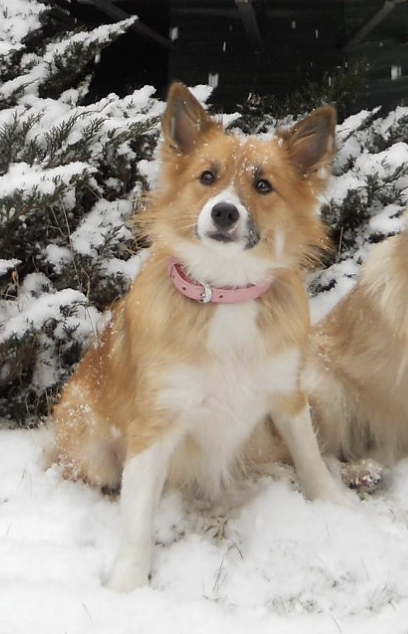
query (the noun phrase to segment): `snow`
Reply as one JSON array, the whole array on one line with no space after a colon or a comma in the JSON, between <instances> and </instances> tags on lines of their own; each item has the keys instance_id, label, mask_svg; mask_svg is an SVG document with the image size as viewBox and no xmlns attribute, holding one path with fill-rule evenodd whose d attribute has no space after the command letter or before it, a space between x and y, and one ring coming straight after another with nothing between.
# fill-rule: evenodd
<instances>
[{"instance_id":1,"label":"snow","mask_svg":"<svg viewBox=\"0 0 408 634\"><path fill-rule=\"evenodd\" d=\"M0 55L5 55L20 49L20 42L29 32L40 26L39 15L46 8L45 5L35 0L13 0L12 6L1 6L2 14L2 18L0 22Z\"/></svg>"},{"instance_id":2,"label":"snow","mask_svg":"<svg viewBox=\"0 0 408 634\"><path fill-rule=\"evenodd\" d=\"M104 244L106 236L115 226L120 226L117 237L118 239L124 235L131 236L130 230L122 224L123 218L129 217L132 212L132 203L128 200L118 200L111 202L104 200L100 200L94 206L92 210L83 220L78 228L71 236L71 243L76 252L86 255L95 255L100 247Z\"/></svg>"},{"instance_id":3,"label":"snow","mask_svg":"<svg viewBox=\"0 0 408 634\"><path fill-rule=\"evenodd\" d=\"M6 260L4 259L0 259L0 275L4 274L11 269L15 268L19 263L20 265L20 260L16 259L17 258L13 258L11 259Z\"/></svg>"},{"instance_id":4,"label":"snow","mask_svg":"<svg viewBox=\"0 0 408 634\"><path fill-rule=\"evenodd\" d=\"M14 310L10 310L7 321L3 324L0 330L0 342L5 341L12 335L19 336L24 333L26 321L30 321L40 332L47 320L55 318L57 313L64 307L70 307L76 304L85 308L84 309L76 327L84 328L85 323L89 322L89 331L94 331L93 323L97 321L97 312L93 307L89 306L86 297L79 291L67 288L57 292L53 289L47 293L48 280L42 273L34 273L26 276L19 290L19 297L14 303Z\"/></svg>"},{"instance_id":5,"label":"snow","mask_svg":"<svg viewBox=\"0 0 408 634\"><path fill-rule=\"evenodd\" d=\"M133 280L139 272L143 264L149 256L150 252L148 249L142 249L127 260L117 258L113 258L105 261L103 267L107 274L110 275L120 273Z\"/></svg>"},{"instance_id":6,"label":"snow","mask_svg":"<svg viewBox=\"0 0 408 634\"><path fill-rule=\"evenodd\" d=\"M123 20L112 25L103 25L94 29L89 33L85 31L74 34L69 38L47 44L44 53L41 57L31 54L23 54L22 67L26 69L27 73L8 81L2 83L2 93L6 96L10 96L15 91L20 88L24 88L24 92L28 95L37 95L39 86L44 79L53 75L56 71L55 65L57 58L60 64L64 57L69 58L71 54L70 50L73 44L80 45L87 47L90 43L105 42L110 33L116 32L123 32L138 18L136 16ZM6 32L6 38L12 40L10 34ZM10 51L14 47L10 41Z\"/></svg>"},{"instance_id":7,"label":"snow","mask_svg":"<svg viewBox=\"0 0 408 634\"><path fill-rule=\"evenodd\" d=\"M311 300L310 305L311 317L312 323L315 323L324 317L335 305L339 300L352 290L360 268L356 263L354 259L349 259L335 264L327 271L320 275L321 282L324 282L326 278L328 279L332 278L336 279L336 286L331 290L326 292L322 292L318 294Z\"/></svg>"},{"instance_id":8,"label":"snow","mask_svg":"<svg viewBox=\"0 0 408 634\"><path fill-rule=\"evenodd\" d=\"M52 341L52 337L61 338L63 330L71 332L73 340L80 342L93 336L104 326L106 319L96 308L90 305L88 300L82 292L68 288L57 291L52 286L46 276L40 273L33 273L26 276L20 286L17 300L8 302L4 301L0 302L0 344L10 339L18 340L24 338L28 325L32 328L36 338L39 350L34 369L32 383L35 388L42 389L55 385L58 379L59 371L59 364L58 355L52 354L55 345ZM0 382L5 380L9 373L9 362L3 358L3 364L0 368Z\"/></svg>"},{"instance_id":9,"label":"snow","mask_svg":"<svg viewBox=\"0 0 408 634\"><path fill-rule=\"evenodd\" d=\"M408 614L408 461L400 463L387 490L364 500L355 500L354 508L340 508L323 501L307 502L297 489L289 468L277 472L277 477L247 483L243 503L213 512L181 497L177 491L169 490L161 501L156 521L152 585L122 596L107 590L103 584L113 559L118 536L118 502L82 484L62 480L58 467L43 468L39 438L41 431L1 430L0 440L0 633L5 634L111 633L122 634L133 632L180 634L269 632L315 634L405 633Z\"/></svg>"},{"instance_id":10,"label":"snow","mask_svg":"<svg viewBox=\"0 0 408 634\"><path fill-rule=\"evenodd\" d=\"M47 260L53 267L57 273L61 272L66 264L72 261L73 257L72 250L66 247L62 247L54 244L48 244L45 248L45 252Z\"/></svg>"},{"instance_id":11,"label":"snow","mask_svg":"<svg viewBox=\"0 0 408 634\"><path fill-rule=\"evenodd\" d=\"M22 162L11 165L6 175L0 177L0 195L3 197L10 195L16 190L20 190L26 195L35 191L44 194L50 194L54 193L60 182L70 183L74 177L78 177L89 171L94 171L88 164L76 161L67 166L60 166L49 169L45 174L40 165L32 165Z\"/></svg>"}]
</instances>

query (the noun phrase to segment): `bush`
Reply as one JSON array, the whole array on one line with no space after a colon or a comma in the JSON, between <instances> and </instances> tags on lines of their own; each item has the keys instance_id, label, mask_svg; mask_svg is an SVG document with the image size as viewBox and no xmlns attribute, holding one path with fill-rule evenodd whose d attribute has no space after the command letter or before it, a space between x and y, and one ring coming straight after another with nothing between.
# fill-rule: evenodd
<instances>
[{"instance_id":1,"label":"bush","mask_svg":"<svg viewBox=\"0 0 408 634\"><path fill-rule=\"evenodd\" d=\"M127 290L140 262L137 245L129 225L129 219L147 185L144 167L151 158L157 140L158 122L164 104L153 98L154 89L147 86L120 100L114 93L93 104L84 105L90 82L90 63L100 51L128 28L133 19L90 30L62 31L53 13L35 2L20 0L3 12L3 43L0 49L0 66L5 80L0 89L0 403L0 417L26 422L46 413L60 386L82 354L90 336L103 322L102 311ZM18 35L23 28L25 35L20 42Z\"/></svg>"}]
</instances>

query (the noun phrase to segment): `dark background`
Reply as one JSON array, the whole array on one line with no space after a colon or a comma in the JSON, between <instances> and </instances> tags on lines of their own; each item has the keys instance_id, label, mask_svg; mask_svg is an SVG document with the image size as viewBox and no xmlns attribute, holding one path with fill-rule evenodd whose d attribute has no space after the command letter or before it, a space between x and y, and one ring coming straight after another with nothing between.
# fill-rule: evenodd
<instances>
[{"instance_id":1,"label":"dark background","mask_svg":"<svg viewBox=\"0 0 408 634\"><path fill-rule=\"evenodd\" d=\"M176 79L191 85L215 81L216 85L211 101L220 109L231 111L251 93L282 97L300 88L309 80L320 82L325 73L335 72L338 68L351 69L357 63L364 64L366 71L365 81L350 101L348 114L378 105L393 107L408 95L408 1L402 0L387 3L383 0L124 0L95 0L88 4L74 0L48 0L52 4L63 5L75 18L94 26L114 19L108 12L113 9L128 15L138 15L143 27L151 29L151 34L139 33L137 25L106 50L95 70L92 97L100 97L113 90L122 96L134 88L149 84L158 88L158 97L163 97L170 82ZM155 35L163 40L157 41Z\"/></svg>"}]
</instances>

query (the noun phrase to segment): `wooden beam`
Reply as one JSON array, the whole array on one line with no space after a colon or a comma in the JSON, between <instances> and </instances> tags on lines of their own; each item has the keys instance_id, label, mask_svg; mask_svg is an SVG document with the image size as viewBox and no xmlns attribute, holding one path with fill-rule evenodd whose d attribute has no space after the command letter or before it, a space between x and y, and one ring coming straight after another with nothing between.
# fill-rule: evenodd
<instances>
[{"instance_id":1,"label":"wooden beam","mask_svg":"<svg viewBox=\"0 0 408 634\"><path fill-rule=\"evenodd\" d=\"M134 31L143 37L169 49L174 49L175 47L171 40L163 36L137 19L131 26L130 29ZM112 2L108 0L88 0L88 4L91 4L110 17L118 21L132 17L133 16L122 9L118 7Z\"/></svg>"},{"instance_id":2,"label":"wooden beam","mask_svg":"<svg viewBox=\"0 0 408 634\"><path fill-rule=\"evenodd\" d=\"M241 19L237 9L236 8L198 7L194 6L194 7L189 6L187 7L179 7L175 4L171 6L171 10L174 15L189 16L197 16L223 18L228 18L240 20Z\"/></svg>"},{"instance_id":3,"label":"wooden beam","mask_svg":"<svg viewBox=\"0 0 408 634\"><path fill-rule=\"evenodd\" d=\"M44 4L49 5L55 5L65 10L70 14L71 14L72 5L70 1L71 0L42 0Z\"/></svg>"},{"instance_id":4,"label":"wooden beam","mask_svg":"<svg viewBox=\"0 0 408 634\"><path fill-rule=\"evenodd\" d=\"M252 0L235 0L236 4L246 32L252 47L256 50L261 50L263 47L263 41L260 33L256 16L254 9L252 5Z\"/></svg>"},{"instance_id":5,"label":"wooden beam","mask_svg":"<svg viewBox=\"0 0 408 634\"><path fill-rule=\"evenodd\" d=\"M357 44L377 26L397 5L406 2L406 0L385 0L384 5L378 10L359 27L353 32L345 43L342 48L342 52L348 52L351 48Z\"/></svg>"}]
</instances>

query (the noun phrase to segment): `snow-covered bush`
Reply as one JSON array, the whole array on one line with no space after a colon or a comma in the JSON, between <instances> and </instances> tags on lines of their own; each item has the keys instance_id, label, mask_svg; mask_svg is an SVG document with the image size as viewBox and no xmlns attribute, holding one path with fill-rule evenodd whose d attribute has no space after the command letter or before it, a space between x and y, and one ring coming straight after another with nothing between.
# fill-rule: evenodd
<instances>
[{"instance_id":1,"label":"snow-covered bush","mask_svg":"<svg viewBox=\"0 0 408 634\"><path fill-rule=\"evenodd\" d=\"M335 104L340 119L344 119L354 105L356 94L365 88L368 67L364 62L356 62L351 66L337 67L325 72L320 81L306 79L304 84L300 84L298 89L284 96L270 95L260 95L256 93L249 93L246 99L241 103L237 104L237 110L239 114L238 125L244 132L252 134L262 132L275 125L277 120L285 120L288 116L292 117L302 115L324 104Z\"/></svg>"},{"instance_id":2,"label":"snow-covered bush","mask_svg":"<svg viewBox=\"0 0 408 634\"><path fill-rule=\"evenodd\" d=\"M399 106L383 117L378 109L371 111L363 111L346 119L337 129L338 152L333 162L333 179L321 212L328 226L335 250L326 269L316 276L311 286L311 294L320 294L314 305L326 305L323 312L349 290L354 283L362 262L373 245L388 236L400 232L404 225L403 216L408 200L408 107Z\"/></svg>"},{"instance_id":3,"label":"snow-covered bush","mask_svg":"<svg viewBox=\"0 0 408 634\"><path fill-rule=\"evenodd\" d=\"M0 0L0 65L2 82L0 90L0 416L21 421L46 412L59 384L64 380L82 354L88 338L101 322L101 312L127 290L140 262L137 245L129 225L129 219L146 185L143 167L152 154L157 138L157 124L164 105L153 97L154 88L147 86L123 98L110 94L96 103L84 105L90 82L90 63L100 51L128 28L133 19L94 29L63 32L50 11L32 0L16 0L12 3Z\"/></svg>"},{"instance_id":4,"label":"snow-covered bush","mask_svg":"<svg viewBox=\"0 0 408 634\"><path fill-rule=\"evenodd\" d=\"M401 230L404 225L402 217L408 203L408 106L399 106L386 114L378 107L371 111L363 111L348 117L337 126L337 153L332 164L333 177L322 204L322 215L333 243L333 252L326 258L323 268L311 275L309 289L312 300L312 315L315 320L323 315L345 292L349 291L355 282L361 264L372 245ZM305 104L306 97L302 94L302 100L297 102L296 114L290 113L278 121L271 113L268 105L262 117L259 109L262 104L258 104L252 123L248 112L232 122L232 127L251 133L258 133L266 137L274 131L278 125L289 125L307 112L297 109ZM323 87L320 99L314 91L309 108L322 106L334 96Z\"/></svg>"}]
</instances>

